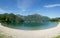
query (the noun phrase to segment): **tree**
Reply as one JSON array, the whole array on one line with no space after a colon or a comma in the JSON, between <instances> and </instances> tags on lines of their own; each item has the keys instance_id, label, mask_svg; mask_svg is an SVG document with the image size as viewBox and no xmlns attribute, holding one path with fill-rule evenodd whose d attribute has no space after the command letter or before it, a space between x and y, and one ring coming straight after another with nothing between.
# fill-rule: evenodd
<instances>
[{"instance_id":1,"label":"tree","mask_svg":"<svg viewBox=\"0 0 60 38\"><path fill-rule=\"evenodd\" d=\"M20 17L19 17L16 15L12 13L9 14L7 13L3 14L0 14L0 22L7 23L13 23L16 22L14 23L20 22L18 23L25 21Z\"/></svg>"}]
</instances>

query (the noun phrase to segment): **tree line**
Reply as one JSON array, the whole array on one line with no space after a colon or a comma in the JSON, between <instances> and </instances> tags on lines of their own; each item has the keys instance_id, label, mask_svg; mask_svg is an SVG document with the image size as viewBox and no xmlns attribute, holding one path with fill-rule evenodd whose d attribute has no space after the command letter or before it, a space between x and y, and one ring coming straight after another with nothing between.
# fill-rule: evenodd
<instances>
[{"instance_id":1,"label":"tree line","mask_svg":"<svg viewBox=\"0 0 60 38\"><path fill-rule=\"evenodd\" d=\"M0 22L5 23L16 23L29 22L41 22L48 21L50 18L46 16L44 16L37 14L30 15L24 16L20 15L16 15L12 13L8 14L9 13L3 13L5 14L0 14Z\"/></svg>"},{"instance_id":2,"label":"tree line","mask_svg":"<svg viewBox=\"0 0 60 38\"><path fill-rule=\"evenodd\" d=\"M3 14L0 14L0 22L5 23L15 23L13 22L18 23L25 21L20 17L19 17L16 15L12 13L9 14L7 13Z\"/></svg>"}]
</instances>

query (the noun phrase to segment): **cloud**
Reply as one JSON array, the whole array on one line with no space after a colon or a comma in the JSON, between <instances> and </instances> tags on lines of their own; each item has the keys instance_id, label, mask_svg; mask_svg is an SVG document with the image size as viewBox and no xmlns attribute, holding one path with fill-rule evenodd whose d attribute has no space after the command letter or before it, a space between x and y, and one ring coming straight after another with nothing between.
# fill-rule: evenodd
<instances>
[{"instance_id":1,"label":"cloud","mask_svg":"<svg viewBox=\"0 0 60 38\"><path fill-rule=\"evenodd\" d=\"M19 0L17 1L18 7L18 8L23 9L21 10L29 8L32 4L32 0Z\"/></svg>"},{"instance_id":2,"label":"cloud","mask_svg":"<svg viewBox=\"0 0 60 38\"><path fill-rule=\"evenodd\" d=\"M0 14L6 13L10 13L10 12L5 10L1 8L0 9Z\"/></svg>"},{"instance_id":3,"label":"cloud","mask_svg":"<svg viewBox=\"0 0 60 38\"><path fill-rule=\"evenodd\" d=\"M18 8L23 9L21 10L27 9L31 9L29 8L33 7L34 4L39 2L40 1L42 0L17 0L17 4Z\"/></svg>"},{"instance_id":4,"label":"cloud","mask_svg":"<svg viewBox=\"0 0 60 38\"><path fill-rule=\"evenodd\" d=\"M44 7L48 8L55 7L60 7L60 4L53 4L51 5L45 5Z\"/></svg>"},{"instance_id":5,"label":"cloud","mask_svg":"<svg viewBox=\"0 0 60 38\"><path fill-rule=\"evenodd\" d=\"M5 13L6 11L0 8L0 13Z\"/></svg>"}]
</instances>

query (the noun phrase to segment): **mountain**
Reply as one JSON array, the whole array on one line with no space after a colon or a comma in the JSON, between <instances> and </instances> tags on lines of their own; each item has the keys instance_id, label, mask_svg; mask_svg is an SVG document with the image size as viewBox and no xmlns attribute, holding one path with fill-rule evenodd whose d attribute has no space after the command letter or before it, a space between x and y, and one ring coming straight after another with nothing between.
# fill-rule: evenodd
<instances>
[{"instance_id":1,"label":"mountain","mask_svg":"<svg viewBox=\"0 0 60 38\"><path fill-rule=\"evenodd\" d=\"M28 16L16 15L12 13L9 14L7 13L3 14L0 14L0 22L4 22L5 24L5 22L10 23L14 23L15 21L15 23L28 22L45 22L49 20L50 18L46 16L43 16L38 14L28 15Z\"/></svg>"},{"instance_id":2,"label":"mountain","mask_svg":"<svg viewBox=\"0 0 60 38\"><path fill-rule=\"evenodd\" d=\"M24 16L25 23L26 22L44 22L49 20L50 18L46 16L43 16L38 14L34 14L32 15Z\"/></svg>"},{"instance_id":3,"label":"mountain","mask_svg":"<svg viewBox=\"0 0 60 38\"><path fill-rule=\"evenodd\" d=\"M55 22L60 22L60 17L56 18L53 18L48 21Z\"/></svg>"},{"instance_id":4,"label":"mountain","mask_svg":"<svg viewBox=\"0 0 60 38\"><path fill-rule=\"evenodd\" d=\"M0 22L5 23L15 23L13 22L18 23L20 23L24 21L21 17L19 17L16 15L12 13L9 14L7 13L3 14L0 14Z\"/></svg>"}]
</instances>

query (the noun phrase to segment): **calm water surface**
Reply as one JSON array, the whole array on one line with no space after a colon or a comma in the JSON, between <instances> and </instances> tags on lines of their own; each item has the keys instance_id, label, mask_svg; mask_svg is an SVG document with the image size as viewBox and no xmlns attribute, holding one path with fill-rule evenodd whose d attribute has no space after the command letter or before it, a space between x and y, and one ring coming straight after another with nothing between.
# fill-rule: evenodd
<instances>
[{"instance_id":1,"label":"calm water surface","mask_svg":"<svg viewBox=\"0 0 60 38\"><path fill-rule=\"evenodd\" d=\"M45 22L35 23L31 22L33 23L28 22L30 23L27 22L26 23L22 23L18 24L14 23L5 24L5 26L17 29L24 30L39 30L52 28L57 26L58 23L56 22Z\"/></svg>"}]
</instances>

